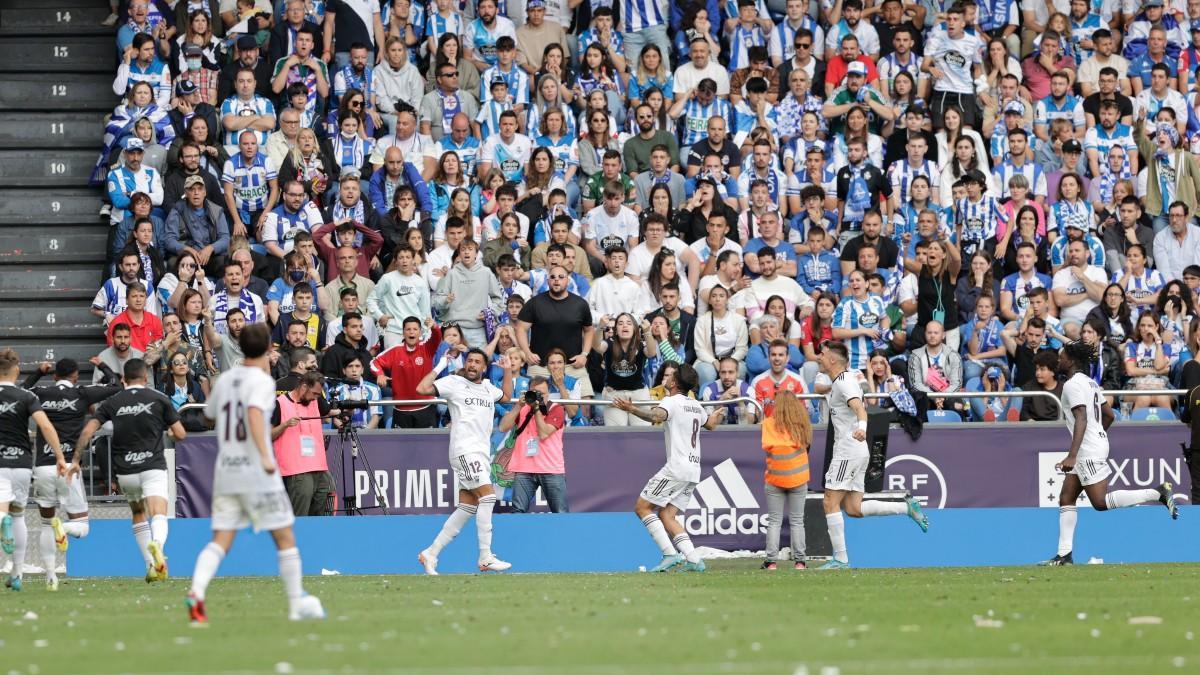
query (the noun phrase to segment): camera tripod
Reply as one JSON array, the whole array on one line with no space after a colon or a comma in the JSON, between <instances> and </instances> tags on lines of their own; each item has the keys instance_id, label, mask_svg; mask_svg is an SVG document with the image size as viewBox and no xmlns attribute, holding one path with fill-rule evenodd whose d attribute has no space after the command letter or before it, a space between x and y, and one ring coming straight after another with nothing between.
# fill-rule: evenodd
<instances>
[{"instance_id":1,"label":"camera tripod","mask_svg":"<svg viewBox=\"0 0 1200 675\"><path fill-rule=\"evenodd\" d=\"M342 508L337 513L348 515L364 515L364 510L359 504L356 492L355 479L360 459L370 479L376 502L375 508L381 509L384 515L390 515L390 505L385 491L378 480L366 454L362 451L357 428L353 424L349 415L341 417L343 424L338 430L338 449L343 450L349 443L351 462L348 476L345 462L341 466L342 480Z\"/></svg>"}]
</instances>

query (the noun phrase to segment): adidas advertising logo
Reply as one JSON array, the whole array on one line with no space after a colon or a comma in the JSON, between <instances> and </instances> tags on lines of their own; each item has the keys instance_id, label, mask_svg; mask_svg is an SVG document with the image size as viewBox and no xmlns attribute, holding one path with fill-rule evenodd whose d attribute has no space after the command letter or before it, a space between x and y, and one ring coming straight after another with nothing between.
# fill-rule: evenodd
<instances>
[{"instance_id":1,"label":"adidas advertising logo","mask_svg":"<svg viewBox=\"0 0 1200 675\"><path fill-rule=\"evenodd\" d=\"M713 474L700 481L696 486L689 509L680 516L688 535L735 534L764 534L767 528L768 514L760 511L760 505L732 459L727 459L713 468Z\"/></svg>"}]
</instances>

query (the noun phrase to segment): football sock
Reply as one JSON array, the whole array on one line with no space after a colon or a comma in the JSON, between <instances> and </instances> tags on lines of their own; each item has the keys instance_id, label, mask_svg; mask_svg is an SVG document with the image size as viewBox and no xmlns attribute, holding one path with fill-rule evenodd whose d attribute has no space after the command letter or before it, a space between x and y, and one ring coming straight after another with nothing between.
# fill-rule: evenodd
<instances>
[{"instance_id":1,"label":"football sock","mask_svg":"<svg viewBox=\"0 0 1200 675\"><path fill-rule=\"evenodd\" d=\"M209 542L197 557L192 580L191 592L200 600L204 600L207 586L215 575L225 555L225 550L215 543Z\"/></svg>"},{"instance_id":2,"label":"football sock","mask_svg":"<svg viewBox=\"0 0 1200 675\"><path fill-rule=\"evenodd\" d=\"M435 556L459 534L463 525L475 515L477 509L475 505L459 504L455 510L447 519L438 535L427 550Z\"/></svg>"},{"instance_id":3,"label":"football sock","mask_svg":"<svg viewBox=\"0 0 1200 675\"><path fill-rule=\"evenodd\" d=\"M1073 505L1059 507L1059 530L1058 555L1061 556L1068 554L1073 550L1073 538L1077 520L1077 507Z\"/></svg>"},{"instance_id":4,"label":"football sock","mask_svg":"<svg viewBox=\"0 0 1200 675\"><path fill-rule=\"evenodd\" d=\"M1151 502L1157 502L1160 497L1158 490L1154 489L1136 489L1134 490L1125 490L1109 492L1105 498L1105 502L1108 509L1112 509L1123 508Z\"/></svg>"},{"instance_id":5,"label":"football sock","mask_svg":"<svg viewBox=\"0 0 1200 675\"><path fill-rule=\"evenodd\" d=\"M90 529L88 516L86 515L77 518L73 518L62 524L68 536L75 538L82 538L86 537Z\"/></svg>"},{"instance_id":6,"label":"football sock","mask_svg":"<svg viewBox=\"0 0 1200 675\"><path fill-rule=\"evenodd\" d=\"M481 560L491 554L492 534L493 533L492 522L493 510L497 499L494 494L480 497L476 515L476 527Z\"/></svg>"},{"instance_id":7,"label":"football sock","mask_svg":"<svg viewBox=\"0 0 1200 675\"><path fill-rule=\"evenodd\" d=\"M672 543L685 558L688 562L697 563L700 561L700 557L689 537L686 533L682 533L672 538Z\"/></svg>"},{"instance_id":8,"label":"football sock","mask_svg":"<svg viewBox=\"0 0 1200 675\"><path fill-rule=\"evenodd\" d=\"M297 547L278 551L278 557L280 574L289 603L293 604L303 596L301 558Z\"/></svg>"},{"instance_id":9,"label":"football sock","mask_svg":"<svg viewBox=\"0 0 1200 675\"><path fill-rule=\"evenodd\" d=\"M845 540L844 527L844 520L842 512L839 511L831 514L826 514L827 526L832 546L833 556L834 559L844 563L848 563L848 557Z\"/></svg>"},{"instance_id":10,"label":"football sock","mask_svg":"<svg viewBox=\"0 0 1200 675\"><path fill-rule=\"evenodd\" d=\"M651 514L642 519L643 524L648 531L656 545L658 545L664 556L672 555L676 554L676 550L667 532L658 515Z\"/></svg>"},{"instance_id":11,"label":"football sock","mask_svg":"<svg viewBox=\"0 0 1200 675\"><path fill-rule=\"evenodd\" d=\"M907 513L907 504L900 502L895 502L871 500L872 501L863 501L860 508L863 517L879 516L902 515Z\"/></svg>"},{"instance_id":12,"label":"football sock","mask_svg":"<svg viewBox=\"0 0 1200 675\"><path fill-rule=\"evenodd\" d=\"M50 524L52 518L42 517L42 526L39 533L39 551L41 556L42 564L48 580L56 577L55 571L56 563L56 544L53 530Z\"/></svg>"},{"instance_id":13,"label":"football sock","mask_svg":"<svg viewBox=\"0 0 1200 675\"><path fill-rule=\"evenodd\" d=\"M12 576L21 576L23 572L23 567L26 559L26 555L28 539L27 527L25 517L25 512L12 512L13 520L13 528L14 550L12 556L13 567ZM53 550L53 543L50 548Z\"/></svg>"},{"instance_id":14,"label":"football sock","mask_svg":"<svg viewBox=\"0 0 1200 675\"><path fill-rule=\"evenodd\" d=\"M150 524L151 538L160 545L164 552L168 534L168 518L164 515L156 515L151 517Z\"/></svg>"},{"instance_id":15,"label":"football sock","mask_svg":"<svg viewBox=\"0 0 1200 675\"><path fill-rule=\"evenodd\" d=\"M149 522L135 523L132 526L133 533L137 544L147 566L152 565L152 559L147 548L148 543L151 541L151 531Z\"/></svg>"}]
</instances>

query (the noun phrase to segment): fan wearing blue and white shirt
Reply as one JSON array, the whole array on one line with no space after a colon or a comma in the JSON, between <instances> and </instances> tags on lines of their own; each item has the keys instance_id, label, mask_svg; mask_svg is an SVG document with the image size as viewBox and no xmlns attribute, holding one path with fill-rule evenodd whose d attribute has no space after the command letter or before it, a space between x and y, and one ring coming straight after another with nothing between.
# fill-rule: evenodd
<instances>
[{"instance_id":1,"label":"fan wearing blue and white shirt","mask_svg":"<svg viewBox=\"0 0 1200 675\"><path fill-rule=\"evenodd\" d=\"M1000 198L1010 198L1009 179L1016 175L1023 175L1027 180L1035 200L1044 204L1047 198L1047 179L1042 166L1032 161L1028 149L1028 134L1024 129L1016 128L1008 131L1008 154L1003 163L993 170L994 184L1000 185Z\"/></svg>"},{"instance_id":2,"label":"fan wearing blue and white shirt","mask_svg":"<svg viewBox=\"0 0 1200 675\"><path fill-rule=\"evenodd\" d=\"M1083 136L1086 126L1082 99L1072 94L1070 78L1063 71L1050 76L1050 95L1038 101L1035 106L1034 131L1040 141L1050 142L1049 124L1056 119L1066 119L1073 124L1076 138Z\"/></svg>"},{"instance_id":3,"label":"fan wearing blue and white shirt","mask_svg":"<svg viewBox=\"0 0 1200 675\"><path fill-rule=\"evenodd\" d=\"M121 254L117 266L118 275L105 281L94 298L90 310L93 315L103 319L106 326L118 315L125 311L127 307L126 294L128 286L135 283L145 283L140 275L142 262L136 252L130 251ZM160 316L159 295L151 288L147 298L146 311Z\"/></svg>"},{"instance_id":4,"label":"fan wearing blue and white shirt","mask_svg":"<svg viewBox=\"0 0 1200 675\"><path fill-rule=\"evenodd\" d=\"M142 192L150 197L152 205L161 206L164 196L162 177L154 168L141 166L144 153L144 142L136 136L129 136L124 143L124 164L109 173L106 183L106 189L112 208L110 214L110 224L115 227L125 220L132 195L138 192Z\"/></svg>"},{"instance_id":5,"label":"fan wearing blue and white shirt","mask_svg":"<svg viewBox=\"0 0 1200 675\"><path fill-rule=\"evenodd\" d=\"M732 72L749 66L748 48L756 46L767 47L767 34L770 30L764 31L764 27L760 24L760 17L769 16L765 14L760 15L759 7L763 0L736 0L736 11L726 23L724 32L730 46L728 67Z\"/></svg>"},{"instance_id":6,"label":"fan wearing blue and white shirt","mask_svg":"<svg viewBox=\"0 0 1200 675\"><path fill-rule=\"evenodd\" d=\"M498 63L497 42L501 36L507 36L516 41L516 29L513 21L504 16L498 16L497 0L478 0L475 19L467 24L464 36L463 52L465 57L474 64L481 73Z\"/></svg>"},{"instance_id":7,"label":"fan wearing blue and white shirt","mask_svg":"<svg viewBox=\"0 0 1200 675\"><path fill-rule=\"evenodd\" d=\"M957 202L955 206L955 223L958 234L958 244L964 257L968 258L978 250L982 250L985 242L995 238L999 223L1007 221L1007 216L996 199L985 193L986 179L981 172L974 171L967 174L960 182L966 182L967 197Z\"/></svg>"},{"instance_id":8,"label":"fan wearing blue and white shirt","mask_svg":"<svg viewBox=\"0 0 1200 675\"><path fill-rule=\"evenodd\" d=\"M1123 270L1112 275L1112 283L1117 284L1124 292L1134 318L1142 312L1148 311L1153 313L1161 290L1166 286L1166 280L1160 271L1147 268L1147 252L1139 243L1128 246L1125 255L1126 259Z\"/></svg>"},{"instance_id":9,"label":"fan wearing blue and white shirt","mask_svg":"<svg viewBox=\"0 0 1200 675\"><path fill-rule=\"evenodd\" d=\"M786 0L785 17L770 33L768 40L768 50L773 68L778 68L784 61L791 60L795 54L795 35L797 30L801 28L809 30L812 34L812 42L816 45L823 45L825 40L824 30L814 19L807 14L808 4L805 0Z\"/></svg>"},{"instance_id":10,"label":"fan wearing blue and white shirt","mask_svg":"<svg viewBox=\"0 0 1200 675\"><path fill-rule=\"evenodd\" d=\"M220 113L222 127L224 131L223 142L229 155L236 154L241 131L246 130L254 132L258 138L258 145L266 144L268 135L276 129L276 114L274 105L268 100L255 93L256 82L254 69L246 67L238 71L235 78L235 94L222 103Z\"/></svg>"},{"instance_id":11,"label":"fan wearing blue and white shirt","mask_svg":"<svg viewBox=\"0 0 1200 675\"><path fill-rule=\"evenodd\" d=\"M114 94L124 97L132 85L138 82L148 82L155 92L154 100L159 107L165 110L171 108L172 78L167 64L157 58L154 37L145 33L139 33L133 37L132 50L126 51L112 86Z\"/></svg>"},{"instance_id":12,"label":"fan wearing blue and white shirt","mask_svg":"<svg viewBox=\"0 0 1200 675\"><path fill-rule=\"evenodd\" d=\"M677 120L677 126L682 132L682 147L690 147L707 139L709 120L720 118L727 120L734 119L733 109L727 101L718 97L719 87L713 79L707 77L699 81L694 89L677 90L678 95L668 112L669 117ZM727 142L736 147L731 138L727 138ZM708 45L702 40L696 44L703 43L706 50Z\"/></svg>"},{"instance_id":13,"label":"fan wearing blue and white shirt","mask_svg":"<svg viewBox=\"0 0 1200 675\"><path fill-rule=\"evenodd\" d=\"M933 93L930 99L930 109L934 128L941 128L943 124L943 113L947 107L958 107L962 112L962 122L964 126L977 127L981 121L975 93L975 78L982 73L982 53L985 46L978 36L965 32L966 22L964 11L961 7L951 7L946 14L946 30L933 33L925 46L925 58L921 67L933 77Z\"/></svg>"},{"instance_id":14,"label":"fan wearing blue and white shirt","mask_svg":"<svg viewBox=\"0 0 1200 675\"><path fill-rule=\"evenodd\" d=\"M1083 144L1086 153L1090 175L1095 178L1102 176L1101 165L1107 163L1110 151L1114 147L1122 147L1125 152L1124 168L1132 175L1137 176L1139 168L1139 158L1136 153L1137 148L1131 127L1119 122L1119 107L1116 101L1106 100L1100 102L1097 124L1087 130Z\"/></svg>"},{"instance_id":15,"label":"fan wearing blue and white shirt","mask_svg":"<svg viewBox=\"0 0 1200 675\"><path fill-rule=\"evenodd\" d=\"M478 164L477 175L484 177L493 166L499 168L508 182L519 183L524 179L524 171L532 153L533 147L532 141L528 136L518 133L518 115L511 110L501 113L499 120L500 133L488 137L480 150Z\"/></svg>"},{"instance_id":16,"label":"fan wearing blue and white shirt","mask_svg":"<svg viewBox=\"0 0 1200 675\"><path fill-rule=\"evenodd\" d=\"M258 232L268 211L272 210L280 197L276 169L264 153L260 153L256 133L243 131L239 140L239 152L226 161L222 174L225 206L231 216L231 236L250 236Z\"/></svg>"},{"instance_id":17,"label":"fan wearing blue and white shirt","mask_svg":"<svg viewBox=\"0 0 1200 675\"><path fill-rule=\"evenodd\" d=\"M846 346L849 354L849 368L862 371L869 364L870 354L889 331L890 322L883 299L869 294L867 282L863 273L859 270L853 270L846 281L851 294L839 303L834 313L832 325L833 337Z\"/></svg>"},{"instance_id":18,"label":"fan wearing blue and white shirt","mask_svg":"<svg viewBox=\"0 0 1200 675\"><path fill-rule=\"evenodd\" d=\"M355 355L345 362L342 368L343 381L329 388L329 392L334 395L338 401L363 401L370 402L382 400L382 394L378 385L363 379L364 366L360 357ZM371 405L369 409L354 408L349 411L351 415L350 420L354 427L372 429L378 428L383 414L383 406Z\"/></svg>"},{"instance_id":19,"label":"fan wearing blue and white shirt","mask_svg":"<svg viewBox=\"0 0 1200 675\"><path fill-rule=\"evenodd\" d=\"M651 43L657 45L665 61L673 52L671 42L667 32L670 15L668 0L620 0L621 4L619 13L621 21L620 26L623 36L625 61L629 64L636 64L644 47ZM716 17L710 15L709 20L715 23ZM600 3L592 2L593 7ZM616 0L611 0L614 5Z\"/></svg>"},{"instance_id":20,"label":"fan wearing blue and white shirt","mask_svg":"<svg viewBox=\"0 0 1200 675\"><path fill-rule=\"evenodd\" d=\"M880 43L878 33L870 21L862 21L863 5L862 0L844 0L842 6L841 19L835 24L829 27L825 37L825 49L824 56L827 63L837 57L844 37L852 34L856 37L861 48L861 52L866 55L874 62L878 61L880 50Z\"/></svg>"},{"instance_id":21,"label":"fan wearing blue and white shirt","mask_svg":"<svg viewBox=\"0 0 1200 675\"><path fill-rule=\"evenodd\" d=\"M1031 242L1022 242L1017 245L1015 257L1018 270L1002 279L998 311L1002 319L1008 322L1018 321L1025 313L1029 304L1028 293L1036 288L1045 288L1048 293L1052 285L1051 277L1036 271L1035 267L1037 260L1036 246Z\"/></svg>"},{"instance_id":22,"label":"fan wearing blue and white shirt","mask_svg":"<svg viewBox=\"0 0 1200 675\"><path fill-rule=\"evenodd\" d=\"M1091 0L1071 0L1068 18L1070 25L1071 40L1077 68L1085 60L1092 57L1094 53L1094 45L1092 36L1095 31L1108 27L1108 21L1104 20L1097 11L1105 4L1106 0L1096 0L1097 7L1093 7Z\"/></svg>"},{"instance_id":23,"label":"fan wearing blue and white shirt","mask_svg":"<svg viewBox=\"0 0 1200 675\"><path fill-rule=\"evenodd\" d=\"M1176 80L1170 76L1170 68L1165 64L1159 63L1150 68L1150 86L1140 91L1134 99L1135 118L1139 116L1139 111L1145 111L1147 119L1156 120L1160 111L1165 108L1169 108L1175 113L1176 127L1181 134L1185 133L1188 116L1188 110L1187 101L1181 93L1173 88Z\"/></svg>"},{"instance_id":24,"label":"fan wearing blue and white shirt","mask_svg":"<svg viewBox=\"0 0 1200 675\"><path fill-rule=\"evenodd\" d=\"M294 236L302 231L310 233L324 223L322 214L316 204L309 200L302 184L298 181L289 181L283 188L281 203L267 213L258 232L258 239L266 248L269 255L279 259L282 271L282 259L292 250Z\"/></svg>"},{"instance_id":25,"label":"fan wearing blue and white shirt","mask_svg":"<svg viewBox=\"0 0 1200 675\"><path fill-rule=\"evenodd\" d=\"M491 84L497 79L502 79L506 84L512 100L514 110L521 114L529 105L530 80L525 71L516 64L517 51L514 38L507 36L500 36L496 42L497 63L481 73L479 102L485 104L492 99Z\"/></svg>"},{"instance_id":26,"label":"fan wearing blue and white shirt","mask_svg":"<svg viewBox=\"0 0 1200 675\"><path fill-rule=\"evenodd\" d=\"M910 187L914 178L921 176L927 177L929 186L940 185L940 173L935 163L927 159L928 143L924 136L914 135L909 137L906 143L907 158L896 160L887 170L892 187L893 212L898 210L910 200ZM939 200L935 191L931 198L935 203Z\"/></svg>"}]
</instances>

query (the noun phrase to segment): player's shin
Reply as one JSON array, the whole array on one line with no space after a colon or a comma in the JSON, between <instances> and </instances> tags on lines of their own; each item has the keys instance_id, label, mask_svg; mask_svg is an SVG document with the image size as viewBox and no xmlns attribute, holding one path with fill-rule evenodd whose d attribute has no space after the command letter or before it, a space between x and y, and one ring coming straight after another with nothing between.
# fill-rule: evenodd
<instances>
[{"instance_id":1,"label":"player's shin","mask_svg":"<svg viewBox=\"0 0 1200 675\"><path fill-rule=\"evenodd\" d=\"M303 597L301 556L297 547L278 551L279 570L289 604L293 608L298 601Z\"/></svg>"},{"instance_id":2,"label":"player's shin","mask_svg":"<svg viewBox=\"0 0 1200 675\"><path fill-rule=\"evenodd\" d=\"M672 543L685 558L688 562L695 563L700 562L700 557L689 537L686 533L681 533L672 538Z\"/></svg>"},{"instance_id":3,"label":"player's shin","mask_svg":"<svg viewBox=\"0 0 1200 675\"><path fill-rule=\"evenodd\" d=\"M488 557L491 553L492 535L493 530L492 523L492 516L497 499L493 493L480 498L476 515L476 526L481 560Z\"/></svg>"},{"instance_id":4,"label":"player's shin","mask_svg":"<svg viewBox=\"0 0 1200 675\"><path fill-rule=\"evenodd\" d=\"M892 502L872 500L866 500L861 503L860 509L863 517L881 516L902 515L907 512L907 505L903 502Z\"/></svg>"},{"instance_id":5,"label":"player's shin","mask_svg":"<svg viewBox=\"0 0 1200 675\"><path fill-rule=\"evenodd\" d=\"M662 522L657 514L651 513L641 520L646 528L656 545L658 545L664 556L676 555L676 550Z\"/></svg>"},{"instance_id":6,"label":"player's shin","mask_svg":"<svg viewBox=\"0 0 1200 675\"><path fill-rule=\"evenodd\" d=\"M43 567L45 570L48 579L55 577L56 557L57 550L54 532L51 525L52 518L47 518L42 516L42 525L39 532L39 551Z\"/></svg>"},{"instance_id":7,"label":"player's shin","mask_svg":"<svg viewBox=\"0 0 1200 675\"><path fill-rule=\"evenodd\" d=\"M1125 490L1108 492L1105 498L1105 504L1108 509L1124 508L1146 503L1151 503L1158 502L1160 497L1159 491L1155 489L1136 489L1134 490Z\"/></svg>"},{"instance_id":8,"label":"player's shin","mask_svg":"<svg viewBox=\"0 0 1200 675\"><path fill-rule=\"evenodd\" d=\"M152 564L152 559L148 547L151 540L151 530L149 522L133 522L132 529L135 540L143 556L145 562L148 567Z\"/></svg>"},{"instance_id":9,"label":"player's shin","mask_svg":"<svg viewBox=\"0 0 1200 675\"><path fill-rule=\"evenodd\" d=\"M431 545L427 550L435 556L458 535L464 524L476 515L477 507L470 504L460 503L444 523L443 527Z\"/></svg>"},{"instance_id":10,"label":"player's shin","mask_svg":"<svg viewBox=\"0 0 1200 675\"><path fill-rule=\"evenodd\" d=\"M1073 551L1073 538L1078 516L1076 505L1059 506L1059 539L1057 552L1059 556L1064 556Z\"/></svg>"},{"instance_id":11,"label":"player's shin","mask_svg":"<svg viewBox=\"0 0 1200 675\"><path fill-rule=\"evenodd\" d=\"M10 576L21 577L26 556L28 541L28 535L24 511L18 512L14 511L12 514L13 518L13 525L12 529L13 533L14 549L12 555L13 569Z\"/></svg>"},{"instance_id":12,"label":"player's shin","mask_svg":"<svg viewBox=\"0 0 1200 675\"><path fill-rule=\"evenodd\" d=\"M200 553L197 558L192 579L191 592L201 601L205 599L206 589L218 570L226 552L214 542L210 542Z\"/></svg>"},{"instance_id":13,"label":"player's shin","mask_svg":"<svg viewBox=\"0 0 1200 675\"><path fill-rule=\"evenodd\" d=\"M845 539L844 522L844 516L839 510L838 512L826 514L827 526L832 546L833 558L839 562L848 563L848 556Z\"/></svg>"},{"instance_id":14,"label":"player's shin","mask_svg":"<svg viewBox=\"0 0 1200 675\"><path fill-rule=\"evenodd\" d=\"M155 515L150 518L150 528L152 540L158 543L164 551L168 535L169 523L167 515L159 515Z\"/></svg>"}]
</instances>

